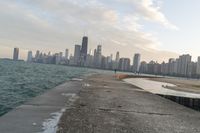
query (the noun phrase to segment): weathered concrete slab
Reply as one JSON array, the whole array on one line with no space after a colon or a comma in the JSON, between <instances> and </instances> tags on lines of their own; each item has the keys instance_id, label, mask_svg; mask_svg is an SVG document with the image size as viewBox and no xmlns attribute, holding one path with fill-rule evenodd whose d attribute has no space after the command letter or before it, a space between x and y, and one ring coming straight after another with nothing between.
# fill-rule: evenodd
<instances>
[{"instance_id":1,"label":"weathered concrete slab","mask_svg":"<svg viewBox=\"0 0 200 133\"><path fill-rule=\"evenodd\" d=\"M58 133L200 133L200 113L175 103L171 101L147 92L136 87L114 78L110 75L104 75L94 75L82 81L73 81L59 86L42 95L35 98L23 105L19 107L0 118L0 133L35 133L42 132L43 122L52 117L51 113L58 112L65 106L66 110L61 119L59 125L59 129ZM73 99L76 95L79 96Z\"/></svg>"},{"instance_id":2,"label":"weathered concrete slab","mask_svg":"<svg viewBox=\"0 0 200 133\"><path fill-rule=\"evenodd\" d=\"M144 91L132 85L127 84L122 81L116 80L111 76L107 75L95 75L83 81L87 84L80 92L79 95L80 98L75 102L74 107L67 110L66 111L61 119L59 126L60 126L58 133L200 133L200 113L175 103L171 101Z\"/></svg>"},{"instance_id":3,"label":"weathered concrete slab","mask_svg":"<svg viewBox=\"0 0 200 133\"><path fill-rule=\"evenodd\" d=\"M56 117L51 113L59 112L64 108L66 108L71 105L71 98L80 91L81 87L81 82L79 81L72 81L61 85L53 89L42 95L35 98L21 106L18 107L0 118L0 133L36 133L43 132L43 122L46 122L44 121L52 118L52 117Z\"/></svg>"}]
</instances>

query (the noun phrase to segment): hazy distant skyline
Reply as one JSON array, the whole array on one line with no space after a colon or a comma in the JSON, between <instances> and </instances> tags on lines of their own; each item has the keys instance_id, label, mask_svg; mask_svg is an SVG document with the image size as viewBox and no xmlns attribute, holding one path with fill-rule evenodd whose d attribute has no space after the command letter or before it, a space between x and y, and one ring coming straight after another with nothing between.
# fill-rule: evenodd
<instances>
[{"instance_id":1,"label":"hazy distant skyline","mask_svg":"<svg viewBox=\"0 0 200 133\"><path fill-rule=\"evenodd\" d=\"M81 44L82 35L86 34L89 38L89 49L94 49L98 44L102 45L104 55L116 54L117 51L120 51L120 57L128 57L132 59L135 53L141 53L142 59L148 61L152 59L160 62L171 57L178 57L179 54L191 54L195 59L200 53L200 40L198 36L200 31L199 27L200 17L194 15L200 12L199 4L200 6L200 0L195 0L191 1L185 0L180 1L180 0L167 1L161 0L5 0L0 0L0 58L8 57L12 59L13 49L15 47L20 47L20 58L25 59L27 58L27 52L30 50L34 51L39 50L46 52L50 51L54 53L57 52L64 52L66 48L70 49L70 53L74 53L74 44Z\"/></svg>"}]
</instances>

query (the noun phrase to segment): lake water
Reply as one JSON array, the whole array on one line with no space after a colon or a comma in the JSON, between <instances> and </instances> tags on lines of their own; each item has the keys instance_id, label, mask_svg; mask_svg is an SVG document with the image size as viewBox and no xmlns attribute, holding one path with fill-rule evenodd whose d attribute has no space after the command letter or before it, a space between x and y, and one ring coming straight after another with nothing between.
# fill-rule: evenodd
<instances>
[{"instance_id":1,"label":"lake water","mask_svg":"<svg viewBox=\"0 0 200 133\"><path fill-rule=\"evenodd\" d=\"M54 65L38 64L32 64L24 62L18 62L6 60L0 60L0 116L6 113L16 107L22 104L33 97L34 97L43 93L48 90L53 88L58 85L64 82L73 78L79 77L86 74L91 73L92 73L92 71L85 68L79 68L63 66Z\"/></svg>"}]
</instances>

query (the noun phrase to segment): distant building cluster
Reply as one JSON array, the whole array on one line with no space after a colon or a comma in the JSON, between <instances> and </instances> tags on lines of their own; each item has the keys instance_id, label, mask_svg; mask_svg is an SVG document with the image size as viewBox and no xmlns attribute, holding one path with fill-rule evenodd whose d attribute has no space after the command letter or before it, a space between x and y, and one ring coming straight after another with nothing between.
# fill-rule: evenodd
<instances>
[{"instance_id":1,"label":"distant building cluster","mask_svg":"<svg viewBox=\"0 0 200 133\"><path fill-rule=\"evenodd\" d=\"M53 54L51 52L47 53L49 54L43 53L38 50L34 57L32 51L28 52L27 62L31 62L49 64L56 64L74 66L85 67L101 69L110 70L115 70L129 72L150 74L159 75L179 76L182 77L199 77L200 75L200 57L199 57L197 62L192 62L191 58L193 58L189 55L181 55L179 58L175 59L169 59L168 63L162 62L164 63L160 64L154 61L151 61L148 63L144 61L141 62L141 55L138 53L135 54L133 58L132 65L130 59L121 57L119 52L117 52L115 57L113 57L112 53L110 56L106 56L102 55L102 46L98 45L96 49L95 48L93 54L90 49L89 53L88 50L88 37L86 36L85 35L82 39L82 45L75 44L74 53L69 56L69 51L67 48L64 55L63 52L61 52ZM14 48L13 59L14 60L18 60L19 54L19 48Z\"/></svg>"},{"instance_id":2,"label":"distant building cluster","mask_svg":"<svg viewBox=\"0 0 200 133\"><path fill-rule=\"evenodd\" d=\"M158 75L162 75L175 76L182 77L199 78L200 76L200 57L198 57L198 61L197 62L193 62L192 59L192 57L188 54L184 55L179 56L179 58L175 59L173 58L169 59L168 63L163 62L163 63L160 64L154 61L151 61L148 63L144 61L142 63L141 61L140 68L139 72L142 73L153 74Z\"/></svg>"}]
</instances>

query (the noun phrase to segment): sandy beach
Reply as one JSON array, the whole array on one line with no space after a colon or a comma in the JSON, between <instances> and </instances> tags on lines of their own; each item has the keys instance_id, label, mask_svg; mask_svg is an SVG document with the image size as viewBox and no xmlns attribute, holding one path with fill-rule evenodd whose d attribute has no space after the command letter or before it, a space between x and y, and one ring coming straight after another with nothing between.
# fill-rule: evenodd
<instances>
[{"instance_id":1,"label":"sandy beach","mask_svg":"<svg viewBox=\"0 0 200 133\"><path fill-rule=\"evenodd\" d=\"M200 93L200 80L194 79L178 78L174 78L166 77L164 78L147 78L150 80L162 82L164 82L176 85L176 86L172 87L168 87L166 88L176 90L180 91L183 91L195 93Z\"/></svg>"}]
</instances>

